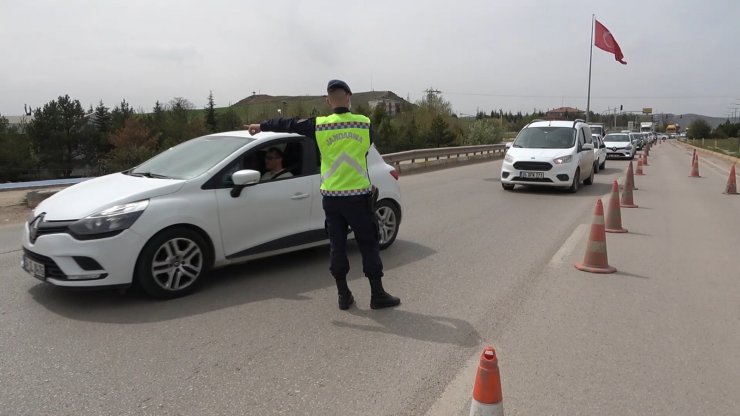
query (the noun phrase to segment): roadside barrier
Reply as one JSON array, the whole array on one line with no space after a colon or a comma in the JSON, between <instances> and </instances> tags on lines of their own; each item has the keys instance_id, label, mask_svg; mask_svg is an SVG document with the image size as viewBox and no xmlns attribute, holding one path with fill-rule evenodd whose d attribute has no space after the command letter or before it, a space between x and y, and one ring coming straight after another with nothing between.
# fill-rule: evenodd
<instances>
[{"instance_id":1,"label":"roadside barrier","mask_svg":"<svg viewBox=\"0 0 740 416\"><path fill-rule=\"evenodd\" d=\"M609 199L608 207L606 216L605 231L615 233L625 233L629 230L622 228L621 214L619 190L619 186L617 180L613 180L611 195Z\"/></svg>"},{"instance_id":2,"label":"roadside barrier","mask_svg":"<svg viewBox=\"0 0 740 416\"><path fill-rule=\"evenodd\" d=\"M473 396L469 416L503 416L502 390L499 370L495 351L492 346L486 346L481 354L473 391Z\"/></svg>"},{"instance_id":3,"label":"roadside barrier","mask_svg":"<svg viewBox=\"0 0 740 416\"><path fill-rule=\"evenodd\" d=\"M594 215L586 251L583 262L574 264L578 270L594 273L613 273L618 270L614 267L610 266L608 262L603 205L601 199L598 199L595 206Z\"/></svg>"},{"instance_id":4,"label":"roadside barrier","mask_svg":"<svg viewBox=\"0 0 740 416\"><path fill-rule=\"evenodd\" d=\"M731 167L728 179L724 193L725 194L733 195L737 195L736 174L735 163Z\"/></svg>"}]
</instances>

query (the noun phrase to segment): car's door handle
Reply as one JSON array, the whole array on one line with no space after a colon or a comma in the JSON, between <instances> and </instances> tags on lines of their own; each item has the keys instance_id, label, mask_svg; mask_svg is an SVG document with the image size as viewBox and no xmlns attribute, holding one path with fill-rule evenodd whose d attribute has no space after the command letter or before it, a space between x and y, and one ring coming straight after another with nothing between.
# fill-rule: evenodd
<instances>
[{"instance_id":1,"label":"car's door handle","mask_svg":"<svg viewBox=\"0 0 740 416\"><path fill-rule=\"evenodd\" d=\"M291 197L292 200L296 200L308 198L309 196L309 194L303 193L297 193L292 196Z\"/></svg>"}]
</instances>

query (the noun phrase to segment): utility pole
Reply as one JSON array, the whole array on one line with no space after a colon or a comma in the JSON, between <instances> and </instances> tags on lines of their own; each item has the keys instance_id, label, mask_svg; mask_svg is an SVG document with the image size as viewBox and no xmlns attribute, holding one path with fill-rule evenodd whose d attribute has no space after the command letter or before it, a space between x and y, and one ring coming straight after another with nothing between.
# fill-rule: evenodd
<instances>
[{"instance_id":1,"label":"utility pole","mask_svg":"<svg viewBox=\"0 0 740 416\"><path fill-rule=\"evenodd\" d=\"M425 91L427 95L428 98L432 96L433 95L436 97L437 94L441 94L441 91L433 88L434 87L431 87L426 90Z\"/></svg>"}]
</instances>

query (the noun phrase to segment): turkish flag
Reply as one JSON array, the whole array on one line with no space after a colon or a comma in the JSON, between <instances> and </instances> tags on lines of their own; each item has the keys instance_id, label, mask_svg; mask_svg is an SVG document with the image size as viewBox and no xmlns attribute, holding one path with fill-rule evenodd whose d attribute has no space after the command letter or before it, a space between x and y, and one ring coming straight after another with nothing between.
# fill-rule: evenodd
<instances>
[{"instance_id":1,"label":"turkish flag","mask_svg":"<svg viewBox=\"0 0 740 416\"><path fill-rule=\"evenodd\" d=\"M595 34L594 45L603 50L614 54L616 60L623 64L627 65L627 62L623 60L624 56L618 44L608 29L596 19L595 21Z\"/></svg>"}]
</instances>

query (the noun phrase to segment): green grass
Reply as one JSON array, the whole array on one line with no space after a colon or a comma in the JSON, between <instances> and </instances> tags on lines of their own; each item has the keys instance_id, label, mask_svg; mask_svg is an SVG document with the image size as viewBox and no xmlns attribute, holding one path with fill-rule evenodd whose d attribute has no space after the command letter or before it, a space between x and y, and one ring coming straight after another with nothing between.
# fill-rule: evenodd
<instances>
[{"instance_id":1,"label":"green grass","mask_svg":"<svg viewBox=\"0 0 740 416\"><path fill-rule=\"evenodd\" d=\"M696 139L692 140L691 138L686 142L695 146L732 156L740 157L740 138L728 138L726 139Z\"/></svg>"}]
</instances>

